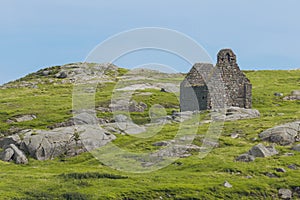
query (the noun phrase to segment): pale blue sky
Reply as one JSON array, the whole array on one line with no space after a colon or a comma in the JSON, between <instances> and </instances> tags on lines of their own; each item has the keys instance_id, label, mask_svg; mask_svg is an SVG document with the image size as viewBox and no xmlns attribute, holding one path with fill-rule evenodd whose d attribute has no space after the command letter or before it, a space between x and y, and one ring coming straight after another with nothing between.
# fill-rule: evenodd
<instances>
[{"instance_id":1,"label":"pale blue sky","mask_svg":"<svg viewBox=\"0 0 300 200\"><path fill-rule=\"evenodd\" d=\"M219 49L229 47L233 49L238 56L239 65L243 69L287 69L300 68L300 11L300 0L254 0L250 1L242 0L185 0L153 0L149 1L133 0L91 0L87 1L61 0L42 1L38 0L1 0L0 13L0 53L1 57L0 64L1 73L0 78L0 84L15 79L44 67L75 62L84 61L89 52L99 43L111 36L125 30L143 27L162 27L177 30L191 37L204 47L214 60ZM132 57L132 63L127 60L123 65L133 65L137 62Z\"/></svg>"}]
</instances>

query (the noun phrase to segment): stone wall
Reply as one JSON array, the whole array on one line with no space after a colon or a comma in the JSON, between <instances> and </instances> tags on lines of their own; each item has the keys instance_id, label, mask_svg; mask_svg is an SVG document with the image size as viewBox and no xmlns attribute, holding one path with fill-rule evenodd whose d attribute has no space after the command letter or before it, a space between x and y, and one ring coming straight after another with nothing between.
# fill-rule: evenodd
<instances>
[{"instance_id":1,"label":"stone wall","mask_svg":"<svg viewBox=\"0 0 300 200\"><path fill-rule=\"evenodd\" d=\"M186 111L205 110L210 109L210 102L208 89L206 85L202 86L186 87L181 87L180 92L180 100L181 104L180 105L181 111Z\"/></svg>"},{"instance_id":2,"label":"stone wall","mask_svg":"<svg viewBox=\"0 0 300 200\"><path fill-rule=\"evenodd\" d=\"M238 65L236 60L236 56L231 49L222 49L218 54L218 61L216 67L220 68L222 78L224 82L226 92L227 100L226 105L228 106L232 106L244 108L251 108L252 106L252 86L250 82L240 69Z\"/></svg>"},{"instance_id":3,"label":"stone wall","mask_svg":"<svg viewBox=\"0 0 300 200\"><path fill-rule=\"evenodd\" d=\"M218 54L218 61L215 68L210 64L200 63L196 63L187 75L185 79L181 84L180 91L180 104L181 111L207 110L212 108L223 108L225 105L229 107L233 106L235 107L248 108L252 108L252 86L250 82L240 69L237 63L236 55L229 49L223 49ZM218 84L223 84L222 87ZM221 102L224 101L224 104Z\"/></svg>"},{"instance_id":4,"label":"stone wall","mask_svg":"<svg viewBox=\"0 0 300 200\"><path fill-rule=\"evenodd\" d=\"M206 82L210 81L208 79L213 71L214 68L213 65L205 63L196 63L192 68L180 86L180 107L181 111L207 110L211 108L211 101L208 86Z\"/></svg>"}]
</instances>

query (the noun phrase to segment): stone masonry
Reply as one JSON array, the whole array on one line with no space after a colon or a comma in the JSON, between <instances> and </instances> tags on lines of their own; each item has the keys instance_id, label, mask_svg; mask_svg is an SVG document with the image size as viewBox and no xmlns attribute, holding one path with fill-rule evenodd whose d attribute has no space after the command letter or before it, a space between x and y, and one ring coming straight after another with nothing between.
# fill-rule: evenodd
<instances>
[{"instance_id":1,"label":"stone masonry","mask_svg":"<svg viewBox=\"0 0 300 200\"><path fill-rule=\"evenodd\" d=\"M196 63L189 72L184 80L181 84L180 89L180 105L181 111L208 110L212 108L212 100L211 96L215 96L216 95L211 95L211 91L218 87L217 85L214 85L215 88L209 88L207 83L211 77L216 77L211 75L217 72L221 76L221 80L225 90L224 99L226 106L231 107L252 108L252 86L249 80L240 69L237 63L236 56L231 49L223 49L218 53L216 66L214 67L210 64L200 63Z\"/></svg>"}]
</instances>

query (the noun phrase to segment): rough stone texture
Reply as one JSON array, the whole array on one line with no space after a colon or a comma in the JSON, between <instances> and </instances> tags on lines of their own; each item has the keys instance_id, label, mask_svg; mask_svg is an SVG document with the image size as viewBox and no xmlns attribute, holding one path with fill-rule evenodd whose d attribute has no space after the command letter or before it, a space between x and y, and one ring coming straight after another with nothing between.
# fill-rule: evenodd
<instances>
[{"instance_id":1,"label":"rough stone texture","mask_svg":"<svg viewBox=\"0 0 300 200\"><path fill-rule=\"evenodd\" d=\"M147 105L145 103L141 102L137 103L137 102L133 100L133 101L130 102L129 107L129 112L144 112L145 109L147 109Z\"/></svg>"},{"instance_id":2,"label":"rough stone texture","mask_svg":"<svg viewBox=\"0 0 300 200\"><path fill-rule=\"evenodd\" d=\"M260 144L262 143L258 144L254 146L249 150L249 154L255 157L267 157L278 154L278 153L275 149L274 147L266 147L262 144Z\"/></svg>"},{"instance_id":3,"label":"rough stone texture","mask_svg":"<svg viewBox=\"0 0 300 200\"><path fill-rule=\"evenodd\" d=\"M41 74L43 76L48 76L50 73L50 71L46 70L44 71L42 71Z\"/></svg>"},{"instance_id":4,"label":"rough stone texture","mask_svg":"<svg viewBox=\"0 0 300 200\"><path fill-rule=\"evenodd\" d=\"M116 122L128 122L129 120L127 116L122 114L119 114L114 117L114 118Z\"/></svg>"},{"instance_id":5,"label":"rough stone texture","mask_svg":"<svg viewBox=\"0 0 300 200\"><path fill-rule=\"evenodd\" d=\"M217 63L217 67L221 69L223 79L225 83L226 94L228 95L227 98L228 102L227 103L228 106L232 106L244 108L251 108L252 106L252 86L250 82L239 68L239 67L237 63L236 56L231 49L222 49L218 54Z\"/></svg>"},{"instance_id":6,"label":"rough stone texture","mask_svg":"<svg viewBox=\"0 0 300 200\"><path fill-rule=\"evenodd\" d=\"M218 61L216 65L217 70L210 64L196 63L189 72L184 80L181 84L180 89L180 102L182 111L192 110L205 110L213 108L212 104L216 97L213 93L218 89L218 85L213 83L218 79L218 75L213 74L218 71L222 79L220 79L224 84L225 93L223 98L225 105L230 106L245 108L252 108L252 86L250 82L239 68L239 67L236 61L236 56L231 49L222 49L218 54ZM213 87L208 86L211 84ZM209 77L215 77L213 78L207 78Z\"/></svg>"},{"instance_id":7,"label":"rough stone texture","mask_svg":"<svg viewBox=\"0 0 300 200\"><path fill-rule=\"evenodd\" d=\"M70 119L63 122L58 123L48 126L47 127L47 128L52 129L64 127L68 127L78 125L85 125L100 124L104 124L109 122L109 121L104 119L98 118L94 114L86 112L83 112L71 118Z\"/></svg>"},{"instance_id":8,"label":"rough stone texture","mask_svg":"<svg viewBox=\"0 0 300 200\"><path fill-rule=\"evenodd\" d=\"M246 119L259 118L260 116L260 114L258 110L254 109L248 109L237 107L228 107L224 113L225 114L219 115L213 118L214 120L218 120L223 121L223 120L228 121L232 121Z\"/></svg>"},{"instance_id":9,"label":"rough stone texture","mask_svg":"<svg viewBox=\"0 0 300 200\"><path fill-rule=\"evenodd\" d=\"M119 75L118 67L110 63L97 64L93 63L71 63L61 66L57 66L51 67L44 69L42 69L31 75L35 75L37 77L34 81L30 80L30 81L20 79L16 81L10 82L0 86L0 89L11 88L20 88L25 87L32 88L36 88L38 84L47 84L51 83L60 84L75 83L73 82L82 83L88 83L97 82L100 78L102 83L107 82L115 82L115 78ZM44 77L47 76L47 79L38 77Z\"/></svg>"},{"instance_id":10,"label":"rough stone texture","mask_svg":"<svg viewBox=\"0 0 300 200\"><path fill-rule=\"evenodd\" d=\"M13 135L11 136L10 136L3 138L0 139L0 148L4 149L11 144L15 144L17 146L21 143L21 139L20 139L19 135Z\"/></svg>"},{"instance_id":11,"label":"rough stone texture","mask_svg":"<svg viewBox=\"0 0 300 200\"><path fill-rule=\"evenodd\" d=\"M114 135L104 131L102 128L96 128L92 126L85 126L78 130L80 134L79 141L78 141L76 146L78 147L78 143L80 147L80 145L83 145L83 147L81 151L91 151L95 149L99 148L106 145L108 143L117 138ZM77 153L78 149L77 150L75 148L75 155L79 154Z\"/></svg>"},{"instance_id":12,"label":"rough stone texture","mask_svg":"<svg viewBox=\"0 0 300 200\"><path fill-rule=\"evenodd\" d=\"M13 119L9 120L8 119L8 123L17 122L21 122L30 121L37 118L35 115L20 115L22 116L18 116Z\"/></svg>"},{"instance_id":13,"label":"rough stone texture","mask_svg":"<svg viewBox=\"0 0 300 200\"><path fill-rule=\"evenodd\" d=\"M109 105L110 110L117 111L121 111L138 112L144 112L146 108L147 110L147 105L145 103L141 102L138 103L135 101L134 100L129 102L126 100L121 100L115 101L114 99L114 102Z\"/></svg>"},{"instance_id":14,"label":"rough stone texture","mask_svg":"<svg viewBox=\"0 0 300 200\"><path fill-rule=\"evenodd\" d=\"M2 152L0 154L0 160L5 161L7 162L11 160L14 154L14 150L12 148L8 148L6 149Z\"/></svg>"},{"instance_id":15,"label":"rough stone texture","mask_svg":"<svg viewBox=\"0 0 300 200\"><path fill-rule=\"evenodd\" d=\"M110 124L111 126L112 127L120 130L121 133L125 133L130 135L133 134L137 134L145 132L146 130L144 126L140 126L132 122L128 121L129 122L122 122L112 123Z\"/></svg>"},{"instance_id":16,"label":"rough stone texture","mask_svg":"<svg viewBox=\"0 0 300 200\"><path fill-rule=\"evenodd\" d=\"M230 107L226 110L226 114L225 121L233 121L237 120L246 119L256 118L260 117L260 114L258 110L254 109L246 109L238 107Z\"/></svg>"},{"instance_id":17,"label":"rough stone texture","mask_svg":"<svg viewBox=\"0 0 300 200\"><path fill-rule=\"evenodd\" d=\"M187 111L204 110L211 109L212 107L212 101L211 94L209 91L208 82L210 81L208 77L212 77L212 76L214 69L213 65L209 64L201 63L196 63L192 68L180 86L180 107L181 111Z\"/></svg>"},{"instance_id":18,"label":"rough stone texture","mask_svg":"<svg viewBox=\"0 0 300 200\"><path fill-rule=\"evenodd\" d=\"M74 124L79 125L94 125L99 123L99 121L94 112L88 113L90 112L82 112L82 113L75 115L71 120L75 121L74 122Z\"/></svg>"},{"instance_id":19,"label":"rough stone texture","mask_svg":"<svg viewBox=\"0 0 300 200\"><path fill-rule=\"evenodd\" d=\"M63 72L59 72L56 76L56 78L63 78L61 79L66 78L68 77L66 76L68 76L66 72L62 71Z\"/></svg>"},{"instance_id":20,"label":"rough stone texture","mask_svg":"<svg viewBox=\"0 0 300 200\"><path fill-rule=\"evenodd\" d=\"M159 158L162 157L178 157L183 158L191 156L190 152L194 151L199 152L203 149L202 148L196 145L190 144L175 144L171 142L168 146L167 148L161 149L161 150L153 154L150 156Z\"/></svg>"},{"instance_id":21,"label":"rough stone texture","mask_svg":"<svg viewBox=\"0 0 300 200\"><path fill-rule=\"evenodd\" d=\"M280 190L279 188L278 194L281 199L291 199L292 197L292 191L288 189L285 189L281 188Z\"/></svg>"},{"instance_id":22,"label":"rough stone texture","mask_svg":"<svg viewBox=\"0 0 300 200\"><path fill-rule=\"evenodd\" d=\"M252 147L249 151L249 152L242 154L236 158L236 161L246 162L250 162L255 160L256 157L267 157L272 156L278 154L278 152L275 148L274 146L269 146L267 147L260 143Z\"/></svg>"},{"instance_id":23,"label":"rough stone texture","mask_svg":"<svg viewBox=\"0 0 300 200\"><path fill-rule=\"evenodd\" d=\"M292 94L283 98L285 100L300 100L300 90L295 90L290 93Z\"/></svg>"},{"instance_id":24,"label":"rough stone texture","mask_svg":"<svg viewBox=\"0 0 300 200\"><path fill-rule=\"evenodd\" d=\"M46 160L54 158L62 155L67 156L74 156L80 153L97 148L103 146L115 138L115 136L104 132L102 128L96 129L94 126L88 125L77 126L75 130L73 126L71 127L59 128L48 131L41 130L35 131L29 130L25 135L20 148L29 154L33 157L38 160Z\"/></svg>"},{"instance_id":25,"label":"rough stone texture","mask_svg":"<svg viewBox=\"0 0 300 200\"><path fill-rule=\"evenodd\" d=\"M60 156L74 156L80 153L92 150L100 147L105 145L109 142L115 139L116 137L103 129L97 126L89 125L80 125L75 127L68 127L58 128L51 130L25 130L19 133L22 137L22 141L19 135L16 135L1 139L0 143L2 143L0 147L5 149L5 151L1 153L0 158L3 160L8 161L11 154L10 148L14 150L13 159L16 163L21 164L29 162L23 152L38 160L46 160L54 158Z\"/></svg>"},{"instance_id":26,"label":"rough stone texture","mask_svg":"<svg viewBox=\"0 0 300 200\"><path fill-rule=\"evenodd\" d=\"M146 131L146 129L144 126L140 125L140 126L134 123L129 121L124 121L126 122L121 122L109 123L105 124L102 126L105 131L114 134L120 134L124 135L129 134L129 135L134 134L138 134L142 133Z\"/></svg>"},{"instance_id":27,"label":"rough stone texture","mask_svg":"<svg viewBox=\"0 0 300 200\"><path fill-rule=\"evenodd\" d=\"M242 154L236 158L236 161L245 162L251 162L255 160L255 157L251 155L250 155L247 153L243 154Z\"/></svg>"},{"instance_id":28,"label":"rough stone texture","mask_svg":"<svg viewBox=\"0 0 300 200\"><path fill-rule=\"evenodd\" d=\"M52 129L64 127L74 126L75 125L74 120L70 119L71 120L68 120L64 122L57 123L52 125L47 126L47 128Z\"/></svg>"},{"instance_id":29,"label":"rough stone texture","mask_svg":"<svg viewBox=\"0 0 300 200\"><path fill-rule=\"evenodd\" d=\"M198 145L191 144L195 136L183 136L183 137L172 140L165 141L161 141L153 143L153 146L163 147L157 152L152 154L152 157L158 157L156 158L166 157L178 157L182 158L186 157L191 156L191 152L200 152L206 149L202 146L203 147L196 146Z\"/></svg>"},{"instance_id":30,"label":"rough stone texture","mask_svg":"<svg viewBox=\"0 0 300 200\"><path fill-rule=\"evenodd\" d=\"M10 146L10 147L14 152L13 156L13 160L14 160L16 164L27 164L28 162L28 160L24 153L15 145L13 144L8 145Z\"/></svg>"},{"instance_id":31,"label":"rough stone texture","mask_svg":"<svg viewBox=\"0 0 300 200\"><path fill-rule=\"evenodd\" d=\"M120 130L115 128L110 125L112 124L107 124L109 123L105 124L101 127L105 129L105 131L113 134L121 134L121 131Z\"/></svg>"},{"instance_id":32,"label":"rough stone texture","mask_svg":"<svg viewBox=\"0 0 300 200\"><path fill-rule=\"evenodd\" d=\"M263 140L282 145L288 145L292 144L299 139L300 127L300 121L296 121L296 122L289 123L274 127L266 130L259 134L259 137Z\"/></svg>"}]
</instances>

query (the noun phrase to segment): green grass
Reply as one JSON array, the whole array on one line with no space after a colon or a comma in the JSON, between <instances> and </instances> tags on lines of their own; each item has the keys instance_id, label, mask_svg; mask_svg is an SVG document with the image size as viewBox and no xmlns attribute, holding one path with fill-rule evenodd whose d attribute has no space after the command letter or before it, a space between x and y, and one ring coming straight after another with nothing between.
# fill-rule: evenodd
<instances>
[{"instance_id":1,"label":"green grass","mask_svg":"<svg viewBox=\"0 0 300 200\"><path fill-rule=\"evenodd\" d=\"M107 167L89 153L85 153L73 158L59 158L47 161L37 161L31 158L28 165L17 165L0 161L0 199L161 199L277 199L278 188L291 188L300 185L300 171L287 168L288 164L297 164L300 168L300 153L291 151L289 146L285 147L275 147L280 151L279 155L267 158L257 158L254 162L248 163L236 162L235 158L261 141L253 139L258 137L258 133L276 125L300 119L300 101L285 101L280 97L275 97L274 92L280 92L287 96L292 90L300 89L300 70L297 71L245 71L247 76L253 84L253 107L259 110L261 114L260 118L225 123L222 135L219 140L220 144L218 148L213 149L205 158L200 159L195 152L191 157L179 159L165 168L149 173L127 173ZM2 134L7 134L12 127L23 129L23 128L46 129L49 125L66 120L71 117L72 101L72 85L38 85L37 89L24 88L0 89L0 130ZM114 143L120 147L129 151L140 153L159 150L151 144L157 141L172 139L178 130L179 124L168 124L158 133L150 138L138 138L131 136L118 135ZM149 107L154 104L163 104L166 108L167 113L178 109L179 102L174 94L168 93L163 93L158 90L149 89L135 92L149 92L153 94L147 96L133 95L133 99L138 102L142 101L148 105L148 109L143 113L133 113L132 117L136 122L141 124L149 121ZM115 83L107 83L103 85L99 85L96 96L96 106L108 107L111 97L111 91L115 88ZM22 114L37 114L37 119L27 122L7 124L6 120ZM209 125L206 124L198 128L195 144L201 145L201 140ZM97 113L98 117L109 119L113 116L109 113ZM287 173L279 173L274 170L280 166L286 169ZM270 178L265 175L266 172L275 173L279 178ZM234 186L231 188L226 188L222 185L226 180ZM231 133L240 133L240 139L230 138ZM293 152L295 156L284 156L288 152ZM124 74L126 70L118 72Z\"/></svg>"}]
</instances>

